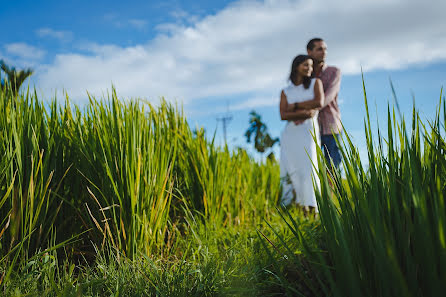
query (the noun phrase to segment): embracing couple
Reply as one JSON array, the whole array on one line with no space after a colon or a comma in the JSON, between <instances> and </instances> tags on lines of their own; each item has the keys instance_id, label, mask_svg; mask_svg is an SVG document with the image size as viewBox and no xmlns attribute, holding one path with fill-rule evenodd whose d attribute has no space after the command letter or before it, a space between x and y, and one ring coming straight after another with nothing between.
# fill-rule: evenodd
<instances>
[{"instance_id":1,"label":"embracing couple","mask_svg":"<svg viewBox=\"0 0 446 297\"><path fill-rule=\"evenodd\" d=\"M316 150L317 146L321 146L324 152L327 164L332 164L337 169L341 161L341 156L335 140L340 134L342 130L338 100L338 95L340 88L341 74L339 69L325 64L327 49L326 43L321 38L314 38L307 43L307 55L299 55L293 60L289 77L290 84L281 91L280 110L281 119L288 122L281 135L281 150L280 159L282 190L281 203L285 205L295 203L304 208L304 213L318 211L315 194L313 187L312 174L316 174L317 166L317 155ZM315 178L316 183L319 187L319 179ZM316 142L312 139L315 132Z\"/></svg>"}]
</instances>

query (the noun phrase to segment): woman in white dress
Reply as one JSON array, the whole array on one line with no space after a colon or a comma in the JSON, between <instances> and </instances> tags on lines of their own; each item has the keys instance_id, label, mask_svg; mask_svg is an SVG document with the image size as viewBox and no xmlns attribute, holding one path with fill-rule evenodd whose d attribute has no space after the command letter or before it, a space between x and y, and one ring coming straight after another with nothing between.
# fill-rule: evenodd
<instances>
[{"instance_id":1,"label":"woman in white dress","mask_svg":"<svg viewBox=\"0 0 446 297\"><path fill-rule=\"evenodd\" d=\"M312 174L316 174L317 164L316 146L319 145L319 128L317 119L318 113L318 109L322 106L324 99L324 95L322 82L317 78L311 78L313 62L309 56L305 55L299 55L293 61L289 78L291 84L281 91L280 110L281 120L288 121L281 135L281 146L280 163L281 171L282 191L281 204L288 205L295 203L302 207L305 215L309 212L317 212L317 204L313 184ZM315 178L316 184L319 185L319 180Z\"/></svg>"}]
</instances>

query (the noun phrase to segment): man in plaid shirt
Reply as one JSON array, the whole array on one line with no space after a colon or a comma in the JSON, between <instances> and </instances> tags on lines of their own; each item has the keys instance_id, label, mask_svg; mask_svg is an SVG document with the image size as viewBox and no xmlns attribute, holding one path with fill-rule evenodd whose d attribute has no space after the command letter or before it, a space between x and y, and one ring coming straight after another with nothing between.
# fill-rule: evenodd
<instances>
[{"instance_id":1,"label":"man in plaid shirt","mask_svg":"<svg viewBox=\"0 0 446 297\"><path fill-rule=\"evenodd\" d=\"M312 38L307 45L307 50L308 54L313 60L313 76L321 79L323 86L325 97L324 103L320 109L318 119L320 127L321 141L321 145L324 151L325 157L328 162L332 161L335 167L338 168L341 161L341 156L335 138L339 139L340 134L342 131L341 116L338 104L338 94L340 90L341 72L337 67L326 65L325 61L327 50L327 46L323 39L319 38Z\"/></svg>"}]
</instances>

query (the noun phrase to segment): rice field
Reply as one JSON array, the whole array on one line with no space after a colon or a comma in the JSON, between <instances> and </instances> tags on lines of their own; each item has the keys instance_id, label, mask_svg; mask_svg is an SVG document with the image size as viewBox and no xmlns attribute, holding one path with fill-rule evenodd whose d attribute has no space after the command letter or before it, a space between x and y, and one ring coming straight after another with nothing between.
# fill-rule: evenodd
<instances>
[{"instance_id":1,"label":"rice field","mask_svg":"<svg viewBox=\"0 0 446 297\"><path fill-rule=\"evenodd\" d=\"M321 181L321 188L316 191L320 212L319 243L315 245L301 234L299 223L286 211L282 213L283 220L294 235L294 242L304 248L297 254L279 233L276 239L281 242L289 265L296 268L300 284L296 286L296 280L283 273L278 273L288 295L293 296L308 292L302 296L443 296L446 289L446 209L445 205L446 189L446 146L445 135L446 105L443 97L433 118L423 123L415 109L410 120L410 128L406 127L405 118L398 120L393 109L388 108L387 125L381 128L387 131L387 139L382 137L383 131L379 131L374 139L368 109L366 91L364 86L365 102L367 111L364 127L368 152L368 167L363 166L356 148L347 134L342 145L343 165L345 176L338 174L328 175L325 169L319 171L318 176ZM323 168L324 161L319 151L319 168ZM271 259L278 257L271 252Z\"/></svg>"},{"instance_id":2,"label":"rice field","mask_svg":"<svg viewBox=\"0 0 446 297\"><path fill-rule=\"evenodd\" d=\"M446 290L446 210L445 205L446 183L445 102L440 100L438 112L431 121L421 121L415 109L409 127L389 108L386 139L380 133L373 139L368 112L364 124L368 147L368 167L363 166L354 143L346 133L342 145L344 174L328 175L321 152L319 160L321 187L317 192L320 213L318 218L304 218L297 208L285 209L279 208L280 186L279 163L272 159L259 164L242 149L234 150L217 146L203 130L192 130L180 107L163 100L158 106L139 100L120 100L114 89L108 98L89 98L89 103L81 109L65 98L61 101L53 99L46 104L33 90L14 96L7 92L0 92L0 277L2 294L6 296L300 296L439 296Z\"/></svg>"}]
</instances>

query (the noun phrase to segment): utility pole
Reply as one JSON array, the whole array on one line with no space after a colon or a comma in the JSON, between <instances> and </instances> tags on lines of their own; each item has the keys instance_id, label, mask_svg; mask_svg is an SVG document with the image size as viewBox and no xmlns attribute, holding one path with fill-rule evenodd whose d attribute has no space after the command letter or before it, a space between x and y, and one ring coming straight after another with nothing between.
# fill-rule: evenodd
<instances>
[{"instance_id":1,"label":"utility pole","mask_svg":"<svg viewBox=\"0 0 446 297\"><path fill-rule=\"evenodd\" d=\"M227 106L227 113L225 116L219 117L218 116L217 121L221 121L223 126L224 140L226 145L227 143L227 126L232 119L233 119L232 115L229 114L229 103Z\"/></svg>"}]
</instances>

